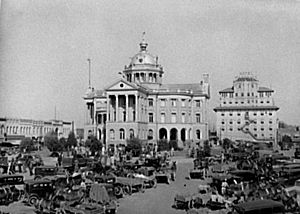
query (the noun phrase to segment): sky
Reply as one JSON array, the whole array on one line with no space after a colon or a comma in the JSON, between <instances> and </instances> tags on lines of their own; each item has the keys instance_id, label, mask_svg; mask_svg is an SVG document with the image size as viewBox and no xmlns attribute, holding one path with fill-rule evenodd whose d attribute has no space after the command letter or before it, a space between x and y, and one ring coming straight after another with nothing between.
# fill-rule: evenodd
<instances>
[{"instance_id":1,"label":"sky","mask_svg":"<svg viewBox=\"0 0 300 214\"><path fill-rule=\"evenodd\" d=\"M149 45L148 49L151 54L159 57L159 63L165 68L163 83L200 83L203 73L209 73L211 86L210 113L210 123L214 125L214 113L212 109L218 105L219 98L218 91L231 86L234 79L240 72L251 72L256 75L262 86L270 87L275 90L274 101L280 109L278 113L279 119L289 124L300 124L300 0L294 0L138 0L28 0L1 0L0 21L0 117L9 117L48 120L56 118L67 121L75 121L76 127L83 127L85 116L85 104L82 98L88 87L88 65L87 58L91 58L91 82L94 89L103 89L119 78L118 73L130 62L130 58L139 51L139 44L142 38L142 33L146 32L145 38Z\"/></svg>"}]
</instances>

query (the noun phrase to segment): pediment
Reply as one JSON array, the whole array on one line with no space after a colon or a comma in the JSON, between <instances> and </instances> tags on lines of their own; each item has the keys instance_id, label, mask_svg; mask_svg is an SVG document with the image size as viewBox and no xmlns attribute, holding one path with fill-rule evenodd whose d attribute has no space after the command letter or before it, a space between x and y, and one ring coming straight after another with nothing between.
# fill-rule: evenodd
<instances>
[{"instance_id":1,"label":"pediment","mask_svg":"<svg viewBox=\"0 0 300 214\"><path fill-rule=\"evenodd\" d=\"M118 81L106 88L106 91L114 90L112 91L121 90L137 90L138 88L134 85L126 81L122 80L118 80Z\"/></svg>"}]
</instances>

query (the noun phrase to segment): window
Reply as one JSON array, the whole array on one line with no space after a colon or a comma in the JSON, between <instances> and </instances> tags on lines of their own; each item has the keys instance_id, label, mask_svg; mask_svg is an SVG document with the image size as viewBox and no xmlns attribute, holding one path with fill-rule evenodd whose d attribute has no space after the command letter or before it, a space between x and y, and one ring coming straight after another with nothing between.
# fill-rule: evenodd
<instances>
[{"instance_id":1,"label":"window","mask_svg":"<svg viewBox=\"0 0 300 214\"><path fill-rule=\"evenodd\" d=\"M237 116L241 116L241 113L237 113Z\"/></svg>"},{"instance_id":2,"label":"window","mask_svg":"<svg viewBox=\"0 0 300 214\"><path fill-rule=\"evenodd\" d=\"M220 130L225 131L225 129L223 128Z\"/></svg>"},{"instance_id":3,"label":"window","mask_svg":"<svg viewBox=\"0 0 300 214\"><path fill-rule=\"evenodd\" d=\"M268 129L271 131L274 129L270 128Z\"/></svg>"},{"instance_id":4,"label":"window","mask_svg":"<svg viewBox=\"0 0 300 214\"><path fill-rule=\"evenodd\" d=\"M254 111L253 116L256 116L258 114L255 112Z\"/></svg>"},{"instance_id":5,"label":"window","mask_svg":"<svg viewBox=\"0 0 300 214\"><path fill-rule=\"evenodd\" d=\"M252 96L254 96L254 93L252 91Z\"/></svg>"},{"instance_id":6,"label":"window","mask_svg":"<svg viewBox=\"0 0 300 214\"><path fill-rule=\"evenodd\" d=\"M233 98L233 93L229 93L229 97L232 98Z\"/></svg>"},{"instance_id":7,"label":"window","mask_svg":"<svg viewBox=\"0 0 300 214\"><path fill-rule=\"evenodd\" d=\"M115 133L113 129L111 129L110 132L110 139L113 140L115 139Z\"/></svg>"},{"instance_id":8,"label":"window","mask_svg":"<svg viewBox=\"0 0 300 214\"><path fill-rule=\"evenodd\" d=\"M185 113L183 112L181 116L181 122L184 123L185 123Z\"/></svg>"},{"instance_id":9,"label":"window","mask_svg":"<svg viewBox=\"0 0 300 214\"><path fill-rule=\"evenodd\" d=\"M264 131L264 128L261 128L261 131Z\"/></svg>"},{"instance_id":10,"label":"window","mask_svg":"<svg viewBox=\"0 0 300 214\"><path fill-rule=\"evenodd\" d=\"M201 107L201 103L200 100L196 100L195 103L196 103L196 107L200 108Z\"/></svg>"},{"instance_id":11,"label":"window","mask_svg":"<svg viewBox=\"0 0 300 214\"><path fill-rule=\"evenodd\" d=\"M224 124L225 124L225 121L223 119L221 123Z\"/></svg>"},{"instance_id":12,"label":"window","mask_svg":"<svg viewBox=\"0 0 300 214\"><path fill-rule=\"evenodd\" d=\"M125 139L125 133L124 129L120 129L119 132L120 130L120 139L123 140Z\"/></svg>"},{"instance_id":13,"label":"window","mask_svg":"<svg viewBox=\"0 0 300 214\"><path fill-rule=\"evenodd\" d=\"M261 121L261 124L264 124L264 121Z\"/></svg>"},{"instance_id":14,"label":"window","mask_svg":"<svg viewBox=\"0 0 300 214\"><path fill-rule=\"evenodd\" d=\"M153 130L150 129L148 132L148 140L152 140L153 138Z\"/></svg>"},{"instance_id":15,"label":"window","mask_svg":"<svg viewBox=\"0 0 300 214\"><path fill-rule=\"evenodd\" d=\"M261 116L264 116L264 114L265 113L261 112Z\"/></svg>"},{"instance_id":16,"label":"window","mask_svg":"<svg viewBox=\"0 0 300 214\"><path fill-rule=\"evenodd\" d=\"M196 130L196 137L197 139L201 139L201 134L200 130Z\"/></svg>"},{"instance_id":17,"label":"window","mask_svg":"<svg viewBox=\"0 0 300 214\"><path fill-rule=\"evenodd\" d=\"M254 128L254 131L257 131L257 128Z\"/></svg>"},{"instance_id":18,"label":"window","mask_svg":"<svg viewBox=\"0 0 300 214\"><path fill-rule=\"evenodd\" d=\"M164 107L166 106L166 100L165 99L161 99L160 102L161 102L161 106Z\"/></svg>"},{"instance_id":19,"label":"window","mask_svg":"<svg viewBox=\"0 0 300 214\"><path fill-rule=\"evenodd\" d=\"M233 131L233 128L231 127L230 126L229 131Z\"/></svg>"},{"instance_id":20,"label":"window","mask_svg":"<svg viewBox=\"0 0 300 214\"><path fill-rule=\"evenodd\" d=\"M172 113L171 116L171 121L172 123L176 123L176 113Z\"/></svg>"},{"instance_id":21,"label":"window","mask_svg":"<svg viewBox=\"0 0 300 214\"><path fill-rule=\"evenodd\" d=\"M153 117L153 113L149 113L148 116L149 122L152 123L154 122Z\"/></svg>"},{"instance_id":22,"label":"window","mask_svg":"<svg viewBox=\"0 0 300 214\"><path fill-rule=\"evenodd\" d=\"M238 93L235 93L236 98L238 95Z\"/></svg>"},{"instance_id":23,"label":"window","mask_svg":"<svg viewBox=\"0 0 300 214\"><path fill-rule=\"evenodd\" d=\"M165 113L161 113L161 123L165 123Z\"/></svg>"},{"instance_id":24,"label":"window","mask_svg":"<svg viewBox=\"0 0 300 214\"><path fill-rule=\"evenodd\" d=\"M196 115L196 123L201 123L201 116L198 112Z\"/></svg>"},{"instance_id":25,"label":"window","mask_svg":"<svg viewBox=\"0 0 300 214\"><path fill-rule=\"evenodd\" d=\"M233 116L233 113L229 113L229 116Z\"/></svg>"},{"instance_id":26,"label":"window","mask_svg":"<svg viewBox=\"0 0 300 214\"><path fill-rule=\"evenodd\" d=\"M234 121L230 120L229 124L233 124L233 122Z\"/></svg>"},{"instance_id":27,"label":"window","mask_svg":"<svg viewBox=\"0 0 300 214\"><path fill-rule=\"evenodd\" d=\"M223 104L226 104L226 102L223 102Z\"/></svg>"},{"instance_id":28,"label":"window","mask_svg":"<svg viewBox=\"0 0 300 214\"><path fill-rule=\"evenodd\" d=\"M230 104L232 104L231 100L229 103Z\"/></svg>"},{"instance_id":29,"label":"window","mask_svg":"<svg viewBox=\"0 0 300 214\"><path fill-rule=\"evenodd\" d=\"M269 124L272 124L272 120L271 121L270 119Z\"/></svg>"},{"instance_id":30,"label":"window","mask_svg":"<svg viewBox=\"0 0 300 214\"><path fill-rule=\"evenodd\" d=\"M177 100L175 99L171 99L171 103L172 107L176 107Z\"/></svg>"},{"instance_id":31,"label":"window","mask_svg":"<svg viewBox=\"0 0 300 214\"><path fill-rule=\"evenodd\" d=\"M243 91L241 94L242 98L244 95Z\"/></svg>"},{"instance_id":32,"label":"window","mask_svg":"<svg viewBox=\"0 0 300 214\"><path fill-rule=\"evenodd\" d=\"M269 116L272 116L273 115L271 111L269 114Z\"/></svg>"},{"instance_id":33,"label":"window","mask_svg":"<svg viewBox=\"0 0 300 214\"><path fill-rule=\"evenodd\" d=\"M181 106L184 107L185 107L185 99L182 99L181 102Z\"/></svg>"},{"instance_id":34,"label":"window","mask_svg":"<svg viewBox=\"0 0 300 214\"><path fill-rule=\"evenodd\" d=\"M153 99L149 99L148 102L149 107L152 107L153 105Z\"/></svg>"},{"instance_id":35,"label":"window","mask_svg":"<svg viewBox=\"0 0 300 214\"><path fill-rule=\"evenodd\" d=\"M221 113L221 116L225 116L225 113Z\"/></svg>"},{"instance_id":36,"label":"window","mask_svg":"<svg viewBox=\"0 0 300 214\"><path fill-rule=\"evenodd\" d=\"M130 139L134 138L134 130L132 129L130 129L129 132Z\"/></svg>"},{"instance_id":37,"label":"window","mask_svg":"<svg viewBox=\"0 0 300 214\"><path fill-rule=\"evenodd\" d=\"M247 94L248 98L250 95L249 91Z\"/></svg>"},{"instance_id":38,"label":"window","mask_svg":"<svg viewBox=\"0 0 300 214\"><path fill-rule=\"evenodd\" d=\"M240 124L242 122L239 120L238 119L237 124Z\"/></svg>"}]
</instances>

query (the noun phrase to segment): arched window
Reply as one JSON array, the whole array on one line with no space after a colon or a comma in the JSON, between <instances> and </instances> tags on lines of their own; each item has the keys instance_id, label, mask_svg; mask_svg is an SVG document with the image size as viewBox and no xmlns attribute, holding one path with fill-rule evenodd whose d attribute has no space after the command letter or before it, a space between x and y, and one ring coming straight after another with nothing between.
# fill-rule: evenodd
<instances>
[{"instance_id":1,"label":"arched window","mask_svg":"<svg viewBox=\"0 0 300 214\"><path fill-rule=\"evenodd\" d=\"M113 140L115 139L115 133L113 129L111 129L110 132L110 139Z\"/></svg>"},{"instance_id":2,"label":"arched window","mask_svg":"<svg viewBox=\"0 0 300 214\"><path fill-rule=\"evenodd\" d=\"M120 139L123 140L125 139L125 130L123 129L121 129L119 130L120 134Z\"/></svg>"},{"instance_id":3,"label":"arched window","mask_svg":"<svg viewBox=\"0 0 300 214\"><path fill-rule=\"evenodd\" d=\"M153 138L153 130L150 129L148 132L148 140L152 140Z\"/></svg>"},{"instance_id":4,"label":"arched window","mask_svg":"<svg viewBox=\"0 0 300 214\"><path fill-rule=\"evenodd\" d=\"M198 140L201 139L201 134L200 130L196 130L196 137Z\"/></svg>"},{"instance_id":5,"label":"arched window","mask_svg":"<svg viewBox=\"0 0 300 214\"><path fill-rule=\"evenodd\" d=\"M129 137L130 139L134 138L134 131L135 130L131 129L129 131Z\"/></svg>"}]
</instances>

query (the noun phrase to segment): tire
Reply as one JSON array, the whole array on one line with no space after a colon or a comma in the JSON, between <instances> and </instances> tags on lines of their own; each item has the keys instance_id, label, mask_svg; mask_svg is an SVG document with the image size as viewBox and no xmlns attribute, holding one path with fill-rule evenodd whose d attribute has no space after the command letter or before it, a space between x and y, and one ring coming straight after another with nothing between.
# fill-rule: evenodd
<instances>
[{"instance_id":1,"label":"tire","mask_svg":"<svg viewBox=\"0 0 300 214\"><path fill-rule=\"evenodd\" d=\"M117 196L115 197L121 198L123 194L123 190L121 186L115 186L114 189L114 194Z\"/></svg>"},{"instance_id":2,"label":"tire","mask_svg":"<svg viewBox=\"0 0 300 214\"><path fill-rule=\"evenodd\" d=\"M32 195L29 197L29 201L28 201L30 205L36 205L39 199L40 198L36 195Z\"/></svg>"},{"instance_id":3,"label":"tire","mask_svg":"<svg viewBox=\"0 0 300 214\"><path fill-rule=\"evenodd\" d=\"M128 185L125 185L122 189L125 194L127 195L131 195L132 193L132 187Z\"/></svg>"}]
</instances>

